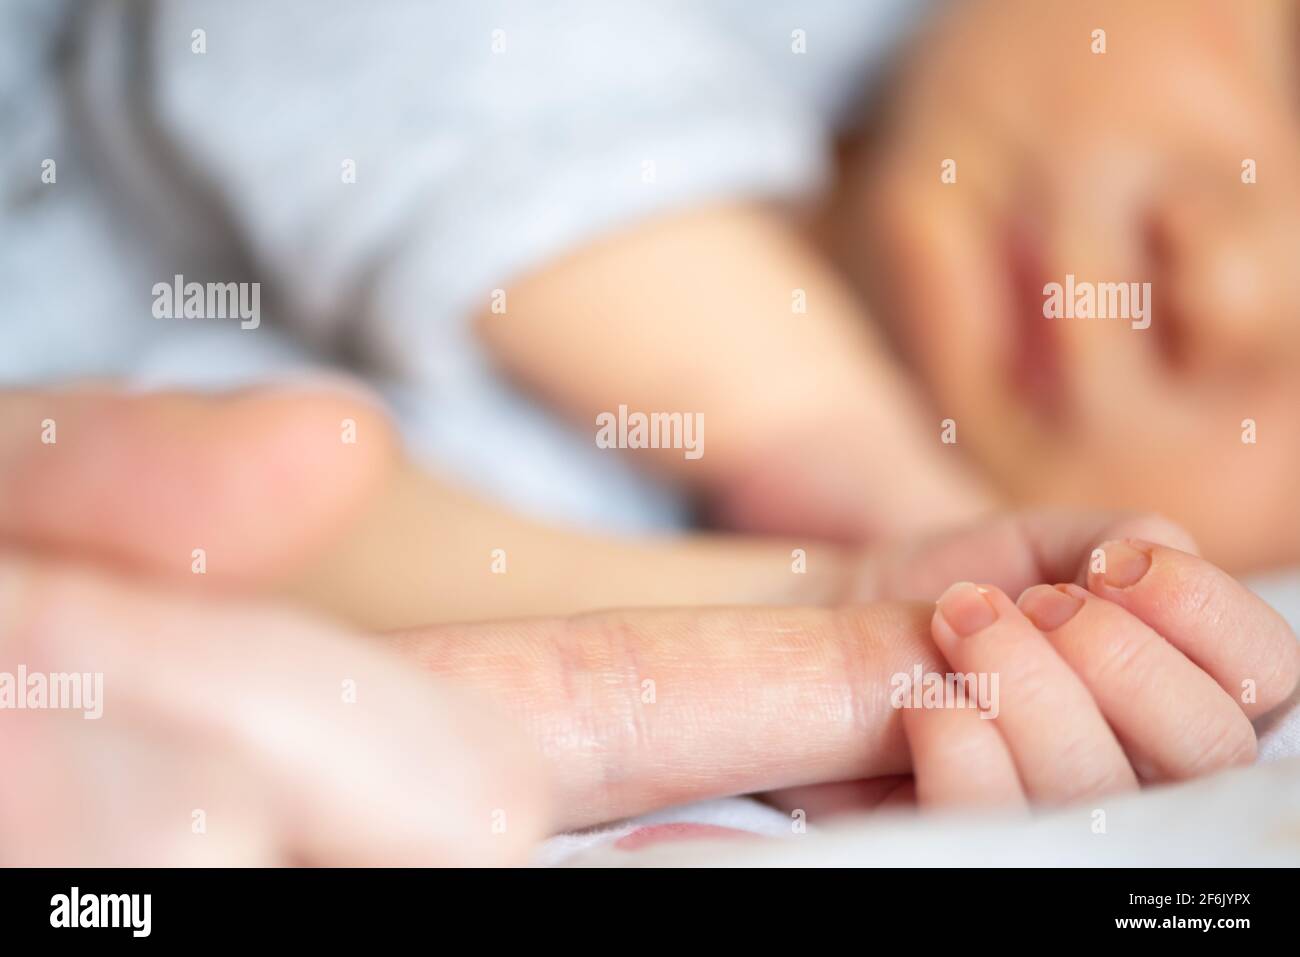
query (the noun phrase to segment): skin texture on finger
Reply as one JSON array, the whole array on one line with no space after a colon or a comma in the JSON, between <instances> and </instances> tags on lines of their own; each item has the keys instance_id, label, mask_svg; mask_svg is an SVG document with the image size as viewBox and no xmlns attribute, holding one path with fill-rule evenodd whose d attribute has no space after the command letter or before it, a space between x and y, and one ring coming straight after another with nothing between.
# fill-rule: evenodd
<instances>
[{"instance_id":1,"label":"skin texture on finger","mask_svg":"<svg viewBox=\"0 0 1300 957\"><path fill-rule=\"evenodd\" d=\"M510 708L547 758L557 792L561 828L579 827L702 798L907 772L910 765L899 714L889 703L890 677L917 664L932 671L941 661L928 637L928 606L879 604L841 611L795 608L685 609L606 612L568 618L428 628L396 635L391 639L427 671L460 685L467 685Z\"/></svg>"},{"instance_id":2,"label":"skin texture on finger","mask_svg":"<svg viewBox=\"0 0 1300 957\"><path fill-rule=\"evenodd\" d=\"M1035 802L1060 803L1135 788L1137 780L1120 745L1082 682L1003 592L992 587L959 582L942 595L931 621L935 642L956 672L999 676L998 713L994 720L1014 759L1028 797Z\"/></svg>"},{"instance_id":3,"label":"skin texture on finger","mask_svg":"<svg viewBox=\"0 0 1300 957\"><path fill-rule=\"evenodd\" d=\"M1087 580L1088 590L1120 607L1147 624L1213 677L1250 718L1258 717L1288 698L1300 677L1300 647L1286 622L1265 602L1225 572L1197 556L1134 538L1105 543L1105 571L1091 571Z\"/></svg>"},{"instance_id":4,"label":"skin texture on finger","mask_svg":"<svg viewBox=\"0 0 1300 957\"><path fill-rule=\"evenodd\" d=\"M392 463L396 440L383 414L375 403L345 391L305 390L253 390L213 396L176 393L132 394L108 391L0 392L0 537L37 549L95 556L179 581L192 579L193 550L204 549L207 575L227 582L260 583L301 562L308 553L330 540L373 492ZM344 441L348 422L353 423L356 442Z\"/></svg>"},{"instance_id":5,"label":"skin texture on finger","mask_svg":"<svg viewBox=\"0 0 1300 957\"><path fill-rule=\"evenodd\" d=\"M911 752L917 802L924 807L1014 807L1025 804L1026 799L1013 758L1002 736L992 720L983 717L977 708L910 708L904 710L904 727Z\"/></svg>"},{"instance_id":6,"label":"skin texture on finger","mask_svg":"<svg viewBox=\"0 0 1300 957\"><path fill-rule=\"evenodd\" d=\"M180 597L78 568L0 557L0 670L102 675L102 717L87 721L78 710L26 711L25 723L0 736L0 761L24 788L0 790L0 852L27 861L85 864L174 863L187 849L200 859L331 865L519 864L546 828L550 805L539 762L524 736L490 704L462 690L444 687L372 642L275 607ZM206 811L207 832L189 843L193 810Z\"/></svg>"},{"instance_id":7,"label":"skin texture on finger","mask_svg":"<svg viewBox=\"0 0 1300 957\"><path fill-rule=\"evenodd\" d=\"M1148 626L1118 606L1097 597L1076 585L1041 586L1028 590L1018 601L1019 608L1034 622L1089 689L1143 781L1183 780L1232 766L1252 763L1256 753L1255 733L1244 713L1214 680Z\"/></svg>"}]
</instances>

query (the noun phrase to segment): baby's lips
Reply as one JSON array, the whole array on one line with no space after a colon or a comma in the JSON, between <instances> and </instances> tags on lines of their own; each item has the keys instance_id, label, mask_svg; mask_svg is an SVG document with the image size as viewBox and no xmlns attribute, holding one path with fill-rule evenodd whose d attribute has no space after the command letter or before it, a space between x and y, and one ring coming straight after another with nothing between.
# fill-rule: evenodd
<instances>
[{"instance_id":1,"label":"baby's lips","mask_svg":"<svg viewBox=\"0 0 1300 957\"><path fill-rule=\"evenodd\" d=\"M1059 339L1055 326L1043 314L1043 287L1050 279L1041 251L1042 241L1039 228L1022 217L1012 221L1005 231L1005 259L1007 267L1007 287L1016 322L1011 339L1014 344L1012 363L1012 380L1037 412L1051 420L1059 419L1063 411L1062 376Z\"/></svg>"}]
</instances>

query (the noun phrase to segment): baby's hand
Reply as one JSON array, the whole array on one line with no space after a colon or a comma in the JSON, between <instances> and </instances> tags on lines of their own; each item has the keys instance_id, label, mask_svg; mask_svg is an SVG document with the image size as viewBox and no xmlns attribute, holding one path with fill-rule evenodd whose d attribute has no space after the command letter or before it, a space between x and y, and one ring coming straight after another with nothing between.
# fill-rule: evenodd
<instances>
[{"instance_id":1,"label":"baby's hand","mask_svg":"<svg viewBox=\"0 0 1300 957\"><path fill-rule=\"evenodd\" d=\"M919 801L927 805L1067 802L1134 788L1139 784L1186 779L1255 760L1256 740L1251 721L1289 696L1300 672L1300 651L1288 626L1268 605L1227 574L1194 554L1137 540L1110 541L1095 553L1085 588L1074 584L1036 585L1023 592L1015 603L999 588L962 582L949 588L939 600L931 625L933 638L956 672L986 676L983 688L997 690L983 711L969 708L911 708L904 711Z\"/></svg>"}]
</instances>

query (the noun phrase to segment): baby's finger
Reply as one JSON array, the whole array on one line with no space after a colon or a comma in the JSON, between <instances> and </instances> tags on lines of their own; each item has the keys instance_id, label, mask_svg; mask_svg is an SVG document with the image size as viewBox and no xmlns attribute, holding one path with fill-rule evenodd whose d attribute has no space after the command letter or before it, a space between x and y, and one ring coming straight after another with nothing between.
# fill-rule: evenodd
<instances>
[{"instance_id":1,"label":"baby's finger","mask_svg":"<svg viewBox=\"0 0 1300 957\"><path fill-rule=\"evenodd\" d=\"M1026 591L1016 603L1083 680L1143 778L1153 781L1186 779L1234 765L1252 763L1256 750L1255 734L1248 719L1215 681L1147 625L1119 607L1073 584L1056 586L1040 585Z\"/></svg>"},{"instance_id":2,"label":"baby's finger","mask_svg":"<svg viewBox=\"0 0 1300 957\"><path fill-rule=\"evenodd\" d=\"M926 807L953 806L1000 807L1024 805L1025 796L1011 753L993 721L978 708L922 708L904 709L904 727L911 751L917 803Z\"/></svg>"},{"instance_id":3,"label":"baby's finger","mask_svg":"<svg viewBox=\"0 0 1300 957\"><path fill-rule=\"evenodd\" d=\"M916 543L889 543L869 550L859 579L854 582L854 596L858 601L893 600L935 600L950 583L977 577L1015 595L1036 584L1072 581L1085 585L1090 555L1098 544L1112 540L1141 538L1195 554L1195 542L1180 526L1155 514L1046 509L1013 512L949 531Z\"/></svg>"},{"instance_id":4,"label":"baby's finger","mask_svg":"<svg viewBox=\"0 0 1300 957\"><path fill-rule=\"evenodd\" d=\"M1251 719L1275 707L1289 696L1300 675L1300 648L1285 621L1265 602L1239 582L1204 559L1167 547L1133 539L1106 542L1094 555L1087 582L1090 591L1122 607L1151 627L1211 675Z\"/></svg>"},{"instance_id":5,"label":"baby's finger","mask_svg":"<svg viewBox=\"0 0 1300 957\"><path fill-rule=\"evenodd\" d=\"M985 676L990 689L997 678L997 724L1013 757L1028 796L1035 801L1060 802L1136 787L1136 777L1121 747L1082 681L1001 590L960 582L948 589L940 599L932 621L932 634L941 651L956 670Z\"/></svg>"}]
</instances>

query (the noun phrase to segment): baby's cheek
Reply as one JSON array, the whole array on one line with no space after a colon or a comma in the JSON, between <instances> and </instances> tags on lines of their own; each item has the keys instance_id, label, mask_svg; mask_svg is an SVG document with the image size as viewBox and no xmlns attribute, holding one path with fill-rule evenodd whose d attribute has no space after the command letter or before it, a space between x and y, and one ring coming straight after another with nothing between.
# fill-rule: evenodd
<instances>
[{"instance_id":1,"label":"baby's cheek","mask_svg":"<svg viewBox=\"0 0 1300 957\"><path fill-rule=\"evenodd\" d=\"M1173 415L1171 409L1138 406L1108 429L1090 433L1063 434L1045 456L1031 443L1018 450L1020 460L1034 463L1010 486L1021 504L1051 504L1158 512L1188 529L1209 559L1231 571L1238 572L1300 562L1300 497L1295 491L1300 473L1300 440L1277 402L1242 397L1197 410L1194 415ZM1014 455L1003 466L1014 465Z\"/></svg>"}]
</instances>

